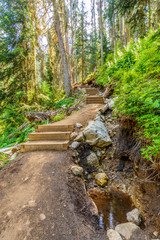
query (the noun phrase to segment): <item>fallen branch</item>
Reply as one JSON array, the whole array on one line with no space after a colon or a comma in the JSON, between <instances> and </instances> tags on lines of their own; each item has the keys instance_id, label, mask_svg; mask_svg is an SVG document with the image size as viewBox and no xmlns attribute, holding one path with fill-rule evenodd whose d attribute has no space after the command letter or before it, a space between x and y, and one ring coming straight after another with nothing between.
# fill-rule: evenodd
<instances>
[{"instance_id":1,"label":"fallen branch","mask_svg":"<svg viewBox=\"0 0 160 240\"><path fill-rule=\"evenodd\" d=\"M105 113L109 108L108 104L107 104L102 108L100 110L101 113Z\"/></svg>"},{"instance_id":2,"label":"fallen branch","mask_svg":"<svg viewBox=\"0 0 160 240\"><path fill-rule=\"evenodd\" d=\"M24 123L12 133L7 137L7 139L11 139L18 131L22 131L25 127L29 125L29 122L26 122Z\"/></svg>"}]
</instances>

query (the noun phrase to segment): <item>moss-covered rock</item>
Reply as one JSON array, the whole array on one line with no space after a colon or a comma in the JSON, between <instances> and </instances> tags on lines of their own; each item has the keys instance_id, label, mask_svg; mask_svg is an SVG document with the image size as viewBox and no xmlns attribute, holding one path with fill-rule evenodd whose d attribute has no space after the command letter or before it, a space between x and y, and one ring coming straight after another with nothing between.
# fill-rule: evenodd
<instances>
[{"instance_id":1,"label":"moss-covered rock","mask_svg":"<svg viewBox=\"0 0 160 240\"><path fill-rule=\"evenodd\" d=\"M106 186L107 182L108 179L106 174L104 173L98 173L97 175L96 173L95 180L96 182L99 186L104 187Z\"/></svg>"}]
</instances>

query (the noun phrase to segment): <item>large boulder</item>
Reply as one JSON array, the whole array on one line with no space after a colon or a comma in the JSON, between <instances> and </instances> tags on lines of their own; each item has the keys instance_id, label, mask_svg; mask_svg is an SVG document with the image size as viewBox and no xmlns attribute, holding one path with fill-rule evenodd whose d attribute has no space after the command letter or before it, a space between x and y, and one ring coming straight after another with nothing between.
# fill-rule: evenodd
<instances>
[{"instance_id":1,"label":"large boulder","mask_svg":"<svg viewBox=\"0 0 160 240\"><path fill-rule=\"evenodd\" d=\"M127 213L127 220L130 222L132 222L136 224L136 225L140 225L142 220L142 218L141 214L137 208L136 208L131 211Z\"/></svg>"},{"instance_id":2,"label":"large boulder","mask_svg":"<svg viewBox=\"0 0 160 240\"><path fill-rule=\"evenodd\" d=\"M106 174L104 173L98 173L97 175L96 173L95 180L96 182L99 186L104 187L106 186L107 182L108 179Z\"/></svg>"},{"instance_id":3,"label":"large boulder","mask_svg":"<svg viewBox=\"0 0 160 240\"><path fill-rule=\"evenodd\" d=\"M108 132L103 123L104 122L98 121L100 120L96 120L94 121L90 121L88 126L84 129L83 133L87 143L92 146L102 147L106 147L112 144L112 142L109 136Z\"/></svg>"}]
</instances>

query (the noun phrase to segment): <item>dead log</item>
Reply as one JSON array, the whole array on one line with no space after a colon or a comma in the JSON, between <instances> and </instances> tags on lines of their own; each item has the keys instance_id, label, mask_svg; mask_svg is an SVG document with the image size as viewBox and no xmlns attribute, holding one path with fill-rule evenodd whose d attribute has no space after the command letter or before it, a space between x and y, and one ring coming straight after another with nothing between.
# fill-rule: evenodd
<instances>
[{"instance_id":1,"label":"dead log","mask_svg":"<svg viewBox=\"0 0 160 240\"><path fill-rule=\"evenodd\" d=\"M49 111L47 112L24 112L25 115L30 122L42 122L49 119L49 120L56 115L57 115L57 112L53 111Z\"/></svg>"},{"instance_id":2,"label":"dead log","mask_svg":"<svg viewBox=\"0 0 160 240\"><path fill-rule=\"evenodd\" d=\"M25 127L29 125L29 122L26 122L24 123L12 133L7 137L7 139L11 139L17 132L22 131Z\"/></svg>"},{"instance_id":3,"label":"dead log","mask_svg":"<svg viewBox=\"0 0 160 240\"><path fill-rule=\"evenodd\" d=\"M109 105L107 104L102 108L101 107L100 112L104 114L109 108Z\"/></svg>"},{"instance_id":4,"label":"dead log","mask_svg":"<svg viewBox=\"0 0 160 240\"><path fill-rule=\"evenodd\" d=\"M103 97L106 98L110 97L113 93L113 90L111 85L109 83L106 89L103 94Z\"/></svg>"}]
</instances>

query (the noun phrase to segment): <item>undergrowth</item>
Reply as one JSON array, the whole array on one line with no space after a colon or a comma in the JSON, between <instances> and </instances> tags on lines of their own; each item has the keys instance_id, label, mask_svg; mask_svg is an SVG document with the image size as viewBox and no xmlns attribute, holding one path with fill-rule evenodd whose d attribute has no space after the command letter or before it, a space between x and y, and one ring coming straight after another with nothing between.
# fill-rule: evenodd
<instances>
[{"instance_id":1,"label":"undergrowth","mask_svg":"<svg viewBox=\"0 0 160 240\"><path fill-rule=\"evenodd\" d=\"M105 64L99 68L96 74L96 83L100 85L106 86L107 83L111 85L114 90L114 97L117 97L115 103L115 112L117 116L132 119L137 122L141 129L138 133L141 140L145 141L146 147L142 151L143 157L152 161L157 162L160 155L160 29L155 32L150 33L146 38L139 40L135 43L130 42L124 50L118 50L116 55L110 54Z\"/></svg>"}]
</instances>

